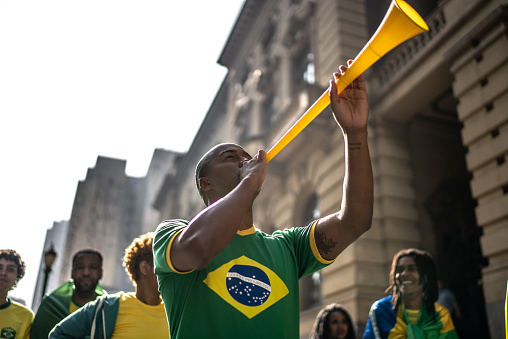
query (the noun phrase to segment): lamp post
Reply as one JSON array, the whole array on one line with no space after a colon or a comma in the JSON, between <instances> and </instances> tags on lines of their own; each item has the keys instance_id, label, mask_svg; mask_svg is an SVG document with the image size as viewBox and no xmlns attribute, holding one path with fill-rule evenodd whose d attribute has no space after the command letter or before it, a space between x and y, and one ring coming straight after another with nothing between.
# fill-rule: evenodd
<instances>
[{"instance_id":1,"label":"lamp post","mask_svg":"<svg viewBox=\"0 0 508 339\"><path fill-rule=\"evenodd\" d=\"M57 254L52 243L50 248L44 252L44 261L45 265L44 274L44 281L41 298L41 302L44 297L46 290L49 273L51 272L51 268L57 255Z\"/></svg>"}]
</instances>

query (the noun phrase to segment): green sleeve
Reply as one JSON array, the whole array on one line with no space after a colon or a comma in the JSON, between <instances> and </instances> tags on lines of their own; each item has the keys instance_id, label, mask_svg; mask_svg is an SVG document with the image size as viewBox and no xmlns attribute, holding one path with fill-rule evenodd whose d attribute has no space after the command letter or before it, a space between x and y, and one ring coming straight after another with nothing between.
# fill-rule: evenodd
<instances>
[{"instance_id":1,"label":"green sleeve","mask_svg":"<svg viewBox=\"0 0 508 339\"><path fill-rule=\"evenodd\" d=\"M158 275L174 272L170 266L170 262L168 264L167 249L170 244L173 237L176 234L188 225L188 221L176 219L174 220L164 221L157 227L156 232L154 239L153 246L155 273Z\"/></svg>"},{"instance_id":2,"label":"green sleeve","mask_svg":"<svg viewBox=\"0 0 508 339\"><path fill-rule=\"evenodd\" d=\"M283 236L289 242L289 246L293 249L296 258L298 262L299 272L299 278L315 272L325 267L334 262L333 260L330 261L322 258L316 246L314 236L315 226L318 221L314 221L305 227L294 227L292 228L274 232L273 236Z\"/></svg>"}]
</instances>

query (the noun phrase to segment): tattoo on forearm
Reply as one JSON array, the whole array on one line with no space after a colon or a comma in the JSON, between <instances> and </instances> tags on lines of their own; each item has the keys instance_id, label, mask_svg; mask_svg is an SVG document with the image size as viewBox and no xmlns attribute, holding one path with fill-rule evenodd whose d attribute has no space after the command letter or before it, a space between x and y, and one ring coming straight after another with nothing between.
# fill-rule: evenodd
<instances>
[{"instance_id":1,"label":"tattoo on forearm","mask_svg":"<svg viewBox=\"0 0 508 339\"><path fill-rule=\"evenodd\" d=\"M318 249L321 254L328 254L334 248L337 243L331 238L327 238L326 234L325 233L321 231L317 231L316 234L316 244Z\"/></svg>"},{"instance_id":2,"label":"tattoo on forearm","mask_svg":"<svg viewBox=\"0 0 508 339\"><path fill-rule=\"evenodd\" d=\"M349 142L348 145L349 152L350 151L360 150L361 148L361 143L359 142L355 143L353 142Z\"/></svg>"}]
</instances>

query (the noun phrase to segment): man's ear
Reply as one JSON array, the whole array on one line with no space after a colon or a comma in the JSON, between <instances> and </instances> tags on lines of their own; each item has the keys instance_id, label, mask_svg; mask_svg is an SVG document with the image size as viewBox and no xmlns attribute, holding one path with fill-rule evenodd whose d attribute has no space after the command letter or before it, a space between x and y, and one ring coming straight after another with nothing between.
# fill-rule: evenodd
<instances>
[{"instance_id":1,"label":"man's ear","mask_svg":"<svg viewBox=\"0 0 508 339\"><path fill-rule=\"evenodd\" d=\"M149 264L146 260L142 260L139 265L139 268L142 275L146 275L153 271L153 266Z\"/></svg>"},{"instance_id":2,"label":"man's ear","mask_svg":"<svg viewBox=\"0 0 508 339\"><path fill-rule=\"evenodd\" d=\"M199 184L202 191L205 192L210 190L213 188L213 184L212 183L209 179L210 178L205 177L201 177L200 179L199 177Z\"/></svg>"}]
</instances>

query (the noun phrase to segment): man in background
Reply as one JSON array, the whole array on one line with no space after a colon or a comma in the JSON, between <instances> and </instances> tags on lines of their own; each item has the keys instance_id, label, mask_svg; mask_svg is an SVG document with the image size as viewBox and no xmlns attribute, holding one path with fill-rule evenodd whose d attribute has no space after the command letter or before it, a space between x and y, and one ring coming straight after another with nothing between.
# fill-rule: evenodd
<instances>
[{"instance_id":1,"label":"man in background","mask_svg":"<svg viewBox=\"0 0 508 339\"><path fill-rule=\"evenodd\" d=\"M8 292L14 288L25 273L25 264L21 259L20 255L15 251L10 249L0 250L0 338L29 338L30 330L34 317L33 312L26 307L12 300L7 297Z\"/></svg>"},{"instance_id":2,"label":"man in background","mask_svg":"<svg viewBox=\"0 0 508 339\"><path fill-rule=\"evenodd\" d=\"M84 338L88 336L98 339L118 338L169 338L169 331L164 308L158 289L157 279L154 272L153 254L152 249L153 233L147 233L135 239L125 251L123 262L126 271L135 286L135 293L120 292L108 295L104 295L93 302L89 303L63 320L50 333L50 339L67 338Z\"/></svg>"},{"instance_id":3,"label":"man in background","mask_svg":"<svg viewBox=\"0 0 508 339\"><path fill-rule=\"evenodd\" d=\"M77 252L73 257L71 279L60 286L48 296L44 298L39 307L35 316L30 335L32 339L47 338L49 333L53 327L63 319L83 306L87 303L94 300L99 296L105 294L99 283L103 273L102 265L103 259L102 255L97 249L84 249Z\"/></svg>"}]
</instances>

